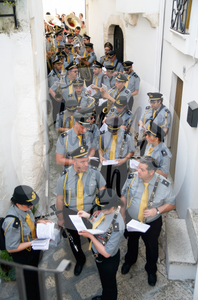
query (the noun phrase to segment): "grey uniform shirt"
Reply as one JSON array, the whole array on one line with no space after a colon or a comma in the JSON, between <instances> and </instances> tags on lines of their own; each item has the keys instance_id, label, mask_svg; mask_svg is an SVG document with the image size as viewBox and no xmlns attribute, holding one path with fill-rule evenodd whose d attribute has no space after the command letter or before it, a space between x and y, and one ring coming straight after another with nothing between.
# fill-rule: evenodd
<instances>
[{"instance_id":1,"label":"grey uniform shirt","mask_svg":"<svg viewBox=\"0 0 198 300\"><path fill-rule=\"evenodd\" d=\"M56 39L54 39L55 51L57 52L60 50L56 47L59 45L65 46L65 43L63 41L59 41Z\"/></svg>"},{"instance_id":2,"label":"grey uniform shirt","mask_svg":"<svg viewBox=\"0 0 198 300\"><path fill-rule=\"evenodd\" d=\"M80 96L77 96L76 92L75 94L75 98L78 102L78 106L83 107L83 108L92 106L95 103L95 99L89 96L90 95L85 95L85 91L83 89Z\"/></svg>"},{"instance_id":3,"label":"grey uniform shirt","mask_svg":"<svg viewBox=\"0 0 198 300\"><path fill-rule=\"evenodd\" d=\"M9 217L4 220L3 225L2 227L5 233L5 241L6 249L9 250L17 249L19 245L22 241L21 240L21 228L20 224L18 228L14 228L13 225L15 221L15 218ZM7 215L12 215L16 216L21 220L22 224L23 232L23 236L24 242L32 241L31 231L25 219L27 214L28 213L34 224L35 222L34 217L31 211L32 210L25 212L21 210L15 206L12 205L9 210L8 209Z\"/></svg>"},{"instance_id":4,"label":"grey uniform shirt","mask_svg":"<svg viewBox=\"0 0 198 300\"><path fill-rule=\"evenodd\" d=\"M111 61L110 60L110 64L114 66L115 67L116 65L115 71L118 72L123 72L123 66L121 62L119 62L117 58L113 61L113 65Z\"/></svg>"},{"instance_id":5,"label":"grey uniform shirt","mask_svg":"<svg viewBox=\"0 0 198 300\"><path fill-rule=\"evenodd\" d=\"M130 75L129 73L129 79L127 74L124 75L126 75L129 82L128 81L128 85L127 88L132 92L136 91L134 90L139 90L140 79L138 75L133 71L132 72Z\"/></svg>"},{"instance_id":6,"label":"grey uniform shirt","mask_svg":"<svg viewBox=\"0 0 198 300\"><path fill-rule=\"evenodd\" d=\"M90 53L89 54L88 62L90 62L91 64L89 67L91 68L89 69L93 69L92 63L93 64L94 60L97 60L97 58L94 52L94 51Z\"/></svg>"},{"instance_id":7,"label":"grey uniform shirt","mask_svg":"<svg viewBox=\"0 0 198 300\"><path fill-rule=\"evenodd\" d=\"M120 243L122 239L125 228L125 225L122 217L120 213L119 213L116 220L116 223L118 223L119 229L119 231L112 231L110 238L106 244L105 246L105 250L109 255L114 256L117 252L119 248ZM105 219L99 224L97 228L106 232L108 230L109 226L113 219L115 212L110 214L105 215ZM101 244L105 237L105 233L104 234L96 235L95 234L96 239L100 241ZM94 253L98 253L97 249L96 249L94 244L92 242L92 248L94 252ZM96 219L93 224L99 220L102 215L102 212L101 212Z\"/></svg>"},{"instance_id":8,"label":"grey uniform shirt","mask_svg":"<svg viewBox=\"0 0 198 300\"><path fill-rule=\"evenodd\" d=\"M154 148L152 144L148 144L144 155L146 156L148 152L151 147L154 149L152 152L150 156L155 159L156 159L158 166L159 164L158 170L160 170L165 174L169 174L170 164L171 159L172 155L168 148L167 149L166 145L162 142L157 145Z\"/></svg>"},{"instance_id":9,"label":"grey uniform shirt","mask_svg":"<svg viewBox=\"0 0 198 300\"><path fill-rule=\"evenodd\" d=\"M115 88L116 89L111 90L108 92L110 96L114 98L116 101L119 96L125 96L127 99L127 103L129 102L131 95L131 94L130 90L124 87L123 86L123 90L122 88L119 92L119 90ZM114 106L113 102L112 104L112 108Z\"/></svg>"},{"instance_id":10,"label":"grey uniform shirt","mask_svg":"<svg viewBox=\"0 0 198 300\"><path fill-rule=\"evenodd\" d=\"M95 124L90 124L90 128L88 130L92 133L93 137L93 144L95 148L95 150L98 150L99 148L100 132L97 125Z\"/></svg>"},{"instance_id":11,"label":"grey uniform shirt","mask_svg":"<svg viewBox=\"0 0 198 300\"><path fill-rule=\"evenodd\" d=\"M111 63L111 62L105 55L100 57L100 61L99 61L102 65L103 63L104 68L106 65L110 65Z\"/></svg>"},{"instance_id":12,"label":"grey uniform shirt","mask_svg":"<svg viewBox=\"0 0 198 300\"><path fill-rule=\"evenodd\" d=\"M109 160L110 155L110 151L112 142L112 133L111 133L109 131L103 132L102 131L100 138L100 149L106 153L103 153L103 157L108 160ZM122 154L122 158L126 157L126 156L130 151L131 153L135 151L134 143L133 142L133 138L131 134L127 134L126 137ZM121 128L120 128L117 133L118 137L117 138L115 155L115 159L119 159L119 155L121 150L121 146L124 135L125 130Z\"/></svg>"},{"instance_id":13,"label":"grey uniform shirt","mask_svg":"<svg viewBox=\"0 0 198 300\"><path fill-rule=\"evenodd\" d=\"M75 90L72 83L72 80L69 79L68 76L65 76L65 83L67 87L63 89L62 90L62 95L64 100L66 101L67 97L69 96L67 95L73 95L74 99L75 97Z\"/></svg>"},{"instance_id":14,"label":"grey uniform shirt","mask_svg":"<svg viewBox=\"0 0 198 300\"><path fill-rule=\"evenodd\" d=\"M138 172L136 172L129 175L125 183L121 193L126 199L128 194L128 200L130 204L131 198L133 199L129 208L127 208L129 214L132 219L138 220L139 209L144 188L143 180L139 178L138 177ZM158 175L159 175L160 178L157 189L155 193L154 201L152 207L153 208L159 207L167 203L168 204L174 205L175 203L175 196L173 190L169 181L164 178L164 177L156 173L155 173L152 179L150 180L148 188L149 192L149 199L152 192ZM158 214L153 217L149 217L146 219L146 223L149 223L157 219L160 215L159 216ZM130 182L134 179L133 183ZM131 183L131 185L130 190L129 187Z\"/></svg>"},{"instance_id":15,"label":"grey uniform shirt","mask_svg":"<svg viewBox=\"0 0 198 300\"><path fill-rule=\"evenodd\" d=\"M60 73L53 69L48 75L48 86L49 88L53 88L53 91L55 91L57 87L58 86L53 83L58 82L59 82L61 78L60 75Z\"/></svg>"},{"instance_id":16,"label":"grey uniform shirt","mask_svg":"<svg viewBox=\"0 0 198 300\"><path fill-rule=\"evenodd\" d=\"M110 89L110 84L108 76L102 72L98 75L94 75L93 77L93 81L92 83L97 86L100 87L102 87L102 83L107 86L107 89ZM101 94L99 90L96 89L96 94L94 96L98 97L96 98L101 98Z\"/></svg>"},{"instance_id":17,"label":"grey uniform shirt","mask_svg":"<svg viewBox=\"0 0 198 300\"><path fill-rule=\"evenodd\" d=\"M115 87L115 84L116 80L115 76L111 76L113 77L109 77L110 86L111 88Z\"/></svg>"},{"instance_id":18,"label":"grey uniform shirt","mask_svg":"<svg viewBox=\"0 0 198 300\"><path fill-rule=\"evenodd\" d=\"M56 129L63 128L70 128L71 115L70 114L68 111L69 110L64 110L66 111L63 111L57 114L56 123ZM75 118L73 118L73 125L75 122Z\"/></svg>"},{"instance_id":19,"label":"grey uniform shirt","mask_svg":"<svg viewBox=\"0 0 198 300\"><path fill-rule=\"evenodd\" d=\"M123 112L119 113L118 112L116 108L117 107L112 107L107 115L107 117L110 116L116 116L116 115L121 117L123 121L122 125L126 126L128 129L128 127L130 128L132 124L133 119L133 115L131 111L129 110L125 110L125 111L124 115Z\"/></svg>"},{"instance_id":20,"label":"grey uniform shirt","mask_svg":"<svg viewBox=\"0 0 198 300\"><path fill-rule=\"evenodd\" d=\"M88 53L84 45L80 48L80 56L83 57L87 57L88 55Z\"/></svg>"},{"instance_id":21,"label":"grey uniform shirt","mask_svg":"<svg viewBox=\"0 0 198 300\"><path fill-rule=\"evenodd\" d=\"M161 106L159 107L157 111L157 115L154 120L153 122L155 123L162 128L170 128L171 124L171 116L170 112L167 108L167 107L163 105L163 107L161 110ZM143 122L147 129L154 112L154 110L150 107L152 106L147 106L143 115L142 115L140 120Z\"/></svg>"},{"instance_id":22,"label":"grey uniform shirt","mask_svg":"<svg viewBox=\"0 0 198 300\"><path fill-rule=\"evenodd\" d=\"M73 55L71 52L71 51L68 53L65 52L66 56L66 60L68 63L69 64L74 60Z\"/></svg>"},{"instance_id":23,"label":"grey uniform shirt","mask_svg":"<svg viewBox=\"0 0 198 300\"><path fill-rule=\"evenodd\" d=\"M51 41L47 42L47 39L46 42L46 51L50 51L51 45Z\"/></svg>"},{"instance_id":24,"label":"grey uniform shirt","mask_svg":"<svg viewBox=\"0 0 198 300\"><path fill-rule=\"evenodd\" d=\"M100 189L106 185L106 181L105 180L97 168L89 165L87 171L83 173L82 179L83 185L83 200L84 206L83 210L87 212L90 211L93 206L94 201L96 196L96 188ZM59 195L64 195L64 191L63 188L65 180L66 174L68 173L65 187L66 193L66 203L70 202L70 203L68 207L74 211L78 211L76 207L77 191L78 174L74 169L72 165L71 167L69 167L66 173L59 177L56 188L56 193Z\"/></svg>"}]
</instances>

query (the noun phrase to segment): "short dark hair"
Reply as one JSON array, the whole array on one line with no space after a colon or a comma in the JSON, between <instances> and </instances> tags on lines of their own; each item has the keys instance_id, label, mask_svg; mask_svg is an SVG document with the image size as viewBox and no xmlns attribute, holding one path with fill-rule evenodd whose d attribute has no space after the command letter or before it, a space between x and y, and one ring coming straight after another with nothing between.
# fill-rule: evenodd
<instances>
[{"instance_id":1,"label":"short dark hair","mask_svg":"<svg viewBox=\"0 0 198 300\"><path fill-rule=\"evenodd\" d=\"M51 15L51 13L50 12L46 12L46 15Z\"/></svg>"},{"instance_id":2,"label":"short dark hair","mask_svg":"<svg viewBox=\"0 0 198 300\"><path fill-rule=\"evenodd\" d=\"M80 14L83 18L83 14L81 13Z\"/></svg>"},{"instance_id":3,"label":"short dark hair","mask_svg":"<svg viewBox=\"0 0 198 300\"><path fill-rule=\"evenodd\" d=\"M147 169L149 172L150 173L152 171L156 171L158 167L158 166L155 159L150 156L144 156L140 159L140 163L145 164L147 165Z\"/></svg>"},{"instance_id":4,"label":"short dark hair","mask_svg":"<svg viewBox=\"0 0 198 300\"><path fill-rule=\"evenodd\" d=\"M76 28L74 28L80 30L81 29L80 26L76 26Z\"/></svg>"}]
</instances>

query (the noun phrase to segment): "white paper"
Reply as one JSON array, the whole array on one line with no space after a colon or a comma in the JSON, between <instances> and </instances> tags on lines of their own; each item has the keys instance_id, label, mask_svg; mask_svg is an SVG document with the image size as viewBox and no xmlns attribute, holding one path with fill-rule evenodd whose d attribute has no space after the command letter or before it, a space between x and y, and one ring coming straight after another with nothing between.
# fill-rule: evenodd
<instances>
[{"instance_id":1,"label":"white paper","mask_svg":"<svg viewBox=\"0 0 198 300\"><path fill-rule=\"evenodd\" d=\"M78 63L80 62L78 58L76 58L75 61L76 64L80 64Z\"/></svg>"},{"instance_id":2,"label":"white paper","mask_svg":"<svg viewBox=\"0 0 198 300\"><path fill-rule=\"evenodd\" d=\"M138 169L139 161L135 160L136 159L131 159L130 162L130 168L132 169L136 169L137 170Z\"/></svg>"},{"instance_id":3,"label":"white paper","mask_svg":"<svg viewBox=\"0 0 198 300\"><path fill-rule=\"evenodd\" d=\"M37 238L40 239L50 239L54 240L55 239L54 230L54 225L56 224L52 223L48 222L48 223L44 224L46 223L38 223L37 226L36 230Z\"/></svg>"},{"instance_id":4,"label":"white paper","mask_svg":"<svg viewBox=\"0 0 198 300\"><path fill-rule=\"evenodd\" d=\"M105 102L108 100L106 99L101 98L100 97L98 106L100 106Z\"/></svg>"},{"instance_id":5,"label":"white paper","mask_svg":"<svg viewBox=\"0 0 198 300\"><path fill-rule=\"evenodd\" d=\"M125 226L127 227L127 231L132 232L132 231L141 232L145 233L150 227L150 225L142 223L142 222L137 221L133 219Z\"/></svg>"},{"instance_id":6,"label":"white paper","mask_svg":"<svg viewBox=\"0 0 198 300\"><path fill-rule=\"evenodd\" d=\"M103 164L104 166L109 165L114 165L118 164L118 161L114 160L108 160L104 161L103 159Z\"/></svg>"},{"instance_id":7,"label":"white paper","mask_svg":"<svg viewBox=\"0 0 198 300\"><path fill-rule=\"evenodd\" d=\"M89 157L89 160L99 161L99 158L97 157Z\"/></svg>"},{"instance_id":8,"label":"white paper","mask_svg":"<svg viewBox=\"0 0 198 300\"><path fill-rule=\"evenodd\" d=\"M107 86L102 83L102 87L107 93L108 91L108 90Z\"/></svg>"},{"instance_id":9,"label":"white paper","mask_svg":"<svg viewBox=\"0 0 198 300\"><path fill-rule=\"evenodd\" d=\"M85 230L90 233L94 235L97 234L101 234L105 233L104 231L97 229L87 229L84 223L83 222L81 217L77 215L69 215L69 216L71 220L78 232L84 230Z\"/></svg>"},{"instance_id":10,"label":"white paper","mask_svg":"<svg viewBox=\"0 0 198 300\"><path fill-rule=\"evenodd\" d=\"M90 96L94 96L96 93L95 89L92 89L91 86L88 86L87 88L87 92L90 91L91 91L91 92Z\"/></svg>"},{"instance_id":11,"label":"white paper","mask_svg":"<svg viewBox=\"0 0 198 300\"><path fill-rule=\"evenodd\" d=\"M105 123L101 126L100 130L101 132L104 131L106 132L108 129L107 124Z\"/></svg>"},{"instance_id":12,"label":"white paper","mask_svg":"<svg viewBox=\"0 0 198 300\"><path fill-rule=\"evenodd\" d=\"M32 244L32 249L35 250L48 250L49 248L49 243L50 239L35 239Z\"/></svg>"}]
</instances>

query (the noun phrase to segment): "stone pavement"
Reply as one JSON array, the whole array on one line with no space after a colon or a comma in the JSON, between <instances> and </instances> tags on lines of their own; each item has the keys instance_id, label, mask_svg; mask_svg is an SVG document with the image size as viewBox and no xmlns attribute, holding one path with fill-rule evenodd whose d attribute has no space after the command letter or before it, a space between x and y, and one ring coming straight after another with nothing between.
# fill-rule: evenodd
<instances>
[{"instance_id":1,"label":"stone pavement","mask_svg":"<svg viewBox=\"0 0 198 300\"><path fill-rule=\"evenodd\" d=\"M121 252L121 261L117 275L118 291L118 300L189 300L193 299L194 280L176 281L170 281L167 277L165 255L165 225L163 221L163 227L159 239L159 256L157 277L158 279L155 287L149 286L147 282L147 274L144 267L146 261L145 256L145 247L143 241L140 239L139 250L139 254L137 262L131 267L130 272L126 275L121 275L121 267L123 262L126 249L127 240L123 238L120 248ZM39 267L54 269L58 266L62 259L69 259L72 263L71 269L62 273L61 276L62 291L64 300L89 300L96 295L101 295L101 285L94 259L91 251L88 251L88 242L86 238L81 237L84 251L86 255L87 259L86 263L81 274L77 277L73 275L75 260L69 246L68 239L62 239L59 245L50 249L44 253L43 258ZM56 199L55 189L57 180L62 168L56 165L55 158L55 144L58 136L52 125L49 130L50 144L52 147L49 157L50 169L49 192L49 206L55 203ZM16 282L6 282L2 281L0 284L0 299L18 300ZM55 282L53 274L46 275L46 287L49 300L56 300ZM179 218L175 210L163 215L163 220L167 218ZM55 222L57 217L50 218ZM51 123L51 116L48 123Z\"/></svg>"}]
</instances>

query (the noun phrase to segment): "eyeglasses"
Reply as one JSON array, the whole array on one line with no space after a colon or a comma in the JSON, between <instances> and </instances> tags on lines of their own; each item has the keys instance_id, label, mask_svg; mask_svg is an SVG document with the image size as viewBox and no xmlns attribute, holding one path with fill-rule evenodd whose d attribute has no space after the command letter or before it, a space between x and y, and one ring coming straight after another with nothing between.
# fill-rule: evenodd
<instances>
[{"instance_id":1,"label":"eyeglasses","mask_svg":"<svg viewBox=\"0 0 198 300\"><path fill-rule=\"evenodd\" d=\"M154 104L160 101L161 100L148 100L149 103L153 103Z\"/></svg>"},{"instance_id":2,"label":"eyeglasses","mask_svg":"<svg viewBox=\"0 0 198 300\"><path fill-rule=\"evenodd\" d=\"M71 71L74 73L78 73L78 71Z\"/></svg>"}]
</instances>

